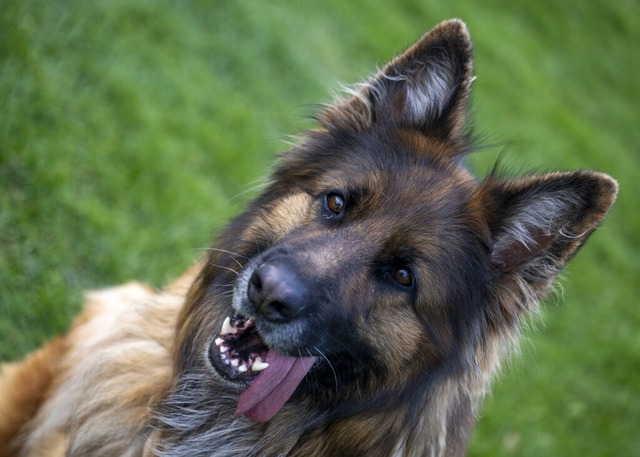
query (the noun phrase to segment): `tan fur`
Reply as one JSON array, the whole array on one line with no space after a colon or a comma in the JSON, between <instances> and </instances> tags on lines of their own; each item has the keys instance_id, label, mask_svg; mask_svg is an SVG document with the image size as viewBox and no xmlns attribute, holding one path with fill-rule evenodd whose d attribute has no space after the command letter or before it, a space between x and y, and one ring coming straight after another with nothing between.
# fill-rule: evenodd
<instances>
[{"instance_id":1,"label":"tan fur","mask_svg":"<svg viewBox=\"0 0 640 457\"><path fill-rule=\"evenodd\" d=\"M187 288L199 266L158 292L142 284L133 282L117 287L88 293L85 308L67 336L53 341L21 362L4 365L0 379L0 456L22 455L33 456L63 456L72 446L76 452L87 446L85 455L96 455L95 442L101 443L100 455L107 455L110 447L122 447L122 441L129 441L127 447L132 454L140 454L148 432L143 430L149 419L150 405L159 400L171 382L173 341L175 322Z\"/></svg>"},{"instance_id":2,"label":"tan fur","mask_svg":"<svg viewBox=\"0 0 640 457\"><path fill-rule=\"evenodd\" d=\"M56 376L56 367L65 354L66 342L62 337L54 340L30 355L22 362L4 364L0 373L0 457L11 456L16 449L11 445L23 426L29 422L46 400L50 392L50 388Z\"/></svg>"}]
</instances>

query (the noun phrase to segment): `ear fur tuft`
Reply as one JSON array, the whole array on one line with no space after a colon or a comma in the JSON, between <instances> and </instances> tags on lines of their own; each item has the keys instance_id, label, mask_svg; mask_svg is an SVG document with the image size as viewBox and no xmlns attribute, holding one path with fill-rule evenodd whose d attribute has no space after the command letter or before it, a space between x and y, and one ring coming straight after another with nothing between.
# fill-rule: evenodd
<instances>
[{"instance_id":1,"label":"ear fur tuft","mask_svg":"<svg viewBox=\"0 0 640 457\"><path fill-rule=\"evenodd\" d=\"M349 100L327 107L320 119L321 123L330 130L359 132L371 129L375 126L387 129L406 129L443 140L456 141L462 134L466 121L470 91L473 80L472 67L472 45L466 25L462 21L456 19L443 22L427 33L404 52L395 58L368 81L358 86Z\"/></svg>"}]
</instances>

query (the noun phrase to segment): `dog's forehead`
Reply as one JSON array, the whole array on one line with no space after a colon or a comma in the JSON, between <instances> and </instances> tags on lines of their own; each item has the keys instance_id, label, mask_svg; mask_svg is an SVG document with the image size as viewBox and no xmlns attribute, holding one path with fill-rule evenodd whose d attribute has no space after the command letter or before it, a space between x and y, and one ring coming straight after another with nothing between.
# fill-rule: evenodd
<instances>
[{"instance_id":1,"label":"dog's forehead","mask_svg":"<svg viewBox=\"0 0 640 457\"><path fill-rule=\"evenodd\" d=\"M396 225L395 221L400 221L402 225L422 226L432 225L439 220L444 227L449 224L448 219L458 219L462 213L468 219L482 224L482 209L478 195L478 183L461 161L462 154L455 156L443 154L439 145L427 140L417 141L406 135L373 133L339 138L325 132L319 134L284 158L283 165L276 174L276 179L284 183L294 183L311 196L317 197L331 191L341 191L355 204L358 215L369 219L377 214L383 214L387 224Z\"/></svg>"},{"instance_id":2,"label":"dog's forehead","mask_svg":"<svg viewBox=\"0 0 640 457\"><path fill-rule=\"evenodd\" d=\"M365 199L384 206L390 213L412 211L417 216L424 211L431 213L439 207L463 205L473 198L477 184L475 179L458 160L443 159L395 145L390 147L372 147L351 151L343 165L327 175L328 182L333 181L333 186L360 195Z\"/></svg>"}]
</instances>

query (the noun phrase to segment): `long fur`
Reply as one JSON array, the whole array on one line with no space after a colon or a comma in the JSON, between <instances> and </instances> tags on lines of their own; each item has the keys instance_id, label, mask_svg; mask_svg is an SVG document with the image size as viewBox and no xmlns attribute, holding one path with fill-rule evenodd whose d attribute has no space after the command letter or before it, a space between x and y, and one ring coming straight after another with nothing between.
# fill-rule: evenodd
<instances>
[{"instance_id":1,"label":"long fur","mask_svg":"<svg viewBox=\"0 0 640 457\"><path fill-rule=\"evenodd\" d=\"M471 42L464 23L454 20L442 23L366 81L350 91L350 97L325 107L318 117L319 127L305 134L289 153L283 155L263 193L221 233L216 245L199 264L160 292L138 283L88 293L86 307L66 336L56 339L21 362L3 365L0 380L0 456L329 456L464 456L483 399L506 354L516 346L523 319L537 312L540 300L550 291L558 274L602 221L615 199L618 184L608 176L587 170L508 179L493 174L478 180L465 168L462 157L472 150L466 120L473 76ZM234 414L240 395L251 381L237 381L230 368L216 367L216 336L221 335L223 318L238 313L254 317L258 339L271 350L292 357L315 357L315 363L283 407L262 423ZM265 265L278 274L279 282L267 283Z\"/></svg>"}]
</instances>

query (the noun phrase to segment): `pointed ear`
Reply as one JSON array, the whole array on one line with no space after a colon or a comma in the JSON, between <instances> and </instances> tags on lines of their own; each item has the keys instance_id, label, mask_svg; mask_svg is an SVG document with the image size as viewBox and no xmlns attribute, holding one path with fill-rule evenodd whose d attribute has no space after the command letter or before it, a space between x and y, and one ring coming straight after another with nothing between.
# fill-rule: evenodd
<instances>
[{"instance_id":1,"label":"pointed ear","mask_svg":"<svg viewBox=\"0 0 640 457\"><path fill-rule=\"evenodd\" d=\"M344 103L328 107L320 121L331 129L338 127L360 130L368 129L375 125L405 128L445 140L459 138L466 122L470 89L473 80L472 69L472 45L466 25L461 20L450 20L439 24L403 53L394 59L369 81L361 85L357 91L351 91L353 97Z\"/></svg>"},{"instance_id":2,"label":"pointed ear","mask_svg":"<svg viewBox=\"0 0 640 457\"><path fill-rule=\"evenodd\" d=\"M554 278L583 244L604 218L616 197L618 187L616 181L604 174L586 171L565 173L556 173L510 181L502 181L489 177L483 184L482 190L492 242L491 262L499 277L514 275L525 281L538 298L548 289Z\"/></svg>"}]
</instances>

